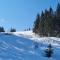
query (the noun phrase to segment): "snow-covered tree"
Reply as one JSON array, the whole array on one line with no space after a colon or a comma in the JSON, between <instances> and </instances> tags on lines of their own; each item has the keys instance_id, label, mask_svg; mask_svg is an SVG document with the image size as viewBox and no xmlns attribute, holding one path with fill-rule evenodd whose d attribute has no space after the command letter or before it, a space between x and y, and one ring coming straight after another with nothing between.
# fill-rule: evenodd
<instances>
[{"instance_id":1,"label":"snow-covered tree","mask_svg":"<svg viewBox=\"0 0 60 60\"><path fill-rule=\"evenodd\" d=\"M46 50L45 48L45 56L48 57L52 57L53 51L51 44L49 44L47 48Z\"/></svg>"}]
</instances>

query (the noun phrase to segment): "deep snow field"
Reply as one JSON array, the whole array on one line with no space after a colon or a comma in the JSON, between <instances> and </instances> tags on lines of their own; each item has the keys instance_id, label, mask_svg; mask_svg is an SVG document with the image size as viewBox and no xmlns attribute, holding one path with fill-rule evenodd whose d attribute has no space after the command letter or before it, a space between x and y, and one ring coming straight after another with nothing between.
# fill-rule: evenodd
<instances>
[{"instance_id":1,"label":"deep snow field","mask_svg":"<svg viewBox=\"0 0 60 60\"><path fill-rule=\"evenodd\" d=\"M36 35L31 31L21 31L21 32L7 33L0 33L0 60L60 60L60 38L54 37L40 37L37 35ZM49 43L52 44L53 50L53 54L51 58L45 57L44 55L44 51L47 47ZM38 46L38 48L35 48L35 44L39 45Z\"/></svg>"}]
</instances>

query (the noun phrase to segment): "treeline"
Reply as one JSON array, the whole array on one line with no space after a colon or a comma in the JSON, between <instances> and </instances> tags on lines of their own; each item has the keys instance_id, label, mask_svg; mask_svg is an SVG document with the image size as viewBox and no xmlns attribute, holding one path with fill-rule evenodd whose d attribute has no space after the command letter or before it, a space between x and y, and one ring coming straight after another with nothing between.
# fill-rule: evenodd
<instances>
[{"instance_id":1,"label":"treeline","mask_svg":"<svg viewBox=\"0 0 60 60\"><path fill-rule=\"evenodd\" d=\"M4 27L0 27L0 32L5 32L5 31ZM12 28L11 27L10 32L16 32L16 29Z\"/></svg>"},{"instance_id":2,"label":"treeline","mask_svg":"<svg viewBox=\"0 0 60 60\"><path fill-rule=\"evenodd\" d=\"M48 11L47 8L44 12L42 11L41 15L39 14L37 14L37 16L33 26L33 32L40 35L41 36L60 36L60 4L58 3L56 10L57 11L52 11L54 10L50 7Z\"/></svg>"}]
</instances>

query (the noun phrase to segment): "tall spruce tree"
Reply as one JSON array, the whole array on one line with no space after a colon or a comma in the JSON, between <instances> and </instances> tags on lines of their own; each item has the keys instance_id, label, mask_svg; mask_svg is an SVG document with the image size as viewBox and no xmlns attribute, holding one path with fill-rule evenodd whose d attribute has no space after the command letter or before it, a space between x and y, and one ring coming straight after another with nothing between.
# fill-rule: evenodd
<instances>
[{"instance_id":1,"label":"tall spruce tree","mask_svg":"<svg viewBox=\"0 0 60 60\"><path fill-rule=\"evenodd\" d=\"M40 15L38 13L35 21L34 24L33 32L38 33L39 33L39 27L40 19Z\"/></svg>"},{"instance_id":2,"label":"tall spruce tree","mask_svg":"<svg viewBox=\"0 0 60 60\"><path fill-rule=\"evenodd\" d=\"M48 17L49 29L49 34L50 36L53 32L53 21L54 13L53 15L53 10L50 6L49 11Z\"/></svg>"},{"instance_id":3,"label":"tall spruce tree","mask_svg":"<svg viewBox=\"0 0 60 60\"><path fill-rule=\"evenodd\" d=\"M45 19L44 24L45 29L45 33L48 37L48 35L50 31L49 19L49 11L45 10L45 17L44 15Z\"/></svg>"},{"instance_id":4,"label":"tall spruce tree","mask_svg":"<svg viewBox=\"0 0 60 60\"><path fill-rule=\"evenodd\" d=\"M44 26L44 19L45 21L44 16L44 12L42 10L40 21L40 27L39 25L40 29L40 34L44 35L43 34L45 33Z\"/></svg>"},{"instance_id":5,"label":"tall spruce tree","mask_svg":"<svg viewBox=\"0 0 60 60\"><path fill-rule=\"evenodd\" d=\"M57 30L60 31L60 4L58 3L56 11L56 15L57 19L56 24L57 22L56 26L57 24Z\"/></svg>"}]
</instances>

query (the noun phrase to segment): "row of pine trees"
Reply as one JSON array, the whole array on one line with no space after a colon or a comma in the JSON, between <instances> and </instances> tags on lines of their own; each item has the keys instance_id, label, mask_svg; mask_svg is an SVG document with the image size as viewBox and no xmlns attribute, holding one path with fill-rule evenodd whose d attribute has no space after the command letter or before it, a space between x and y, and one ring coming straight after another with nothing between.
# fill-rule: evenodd
<instances>
[{"instance_id":1,"label":"row of pine trees","mask_svg":"<svg viewBox=\"0 0 60 60\"><path fill-rule=\"evenodd\" d=\"M0 27L0 32L5 32L5 31L4 27ZM11 27L10 32L16 32L16 29L12 28Z\"/></svg>"},{"instance_id":2,"label":"row of pine trees","mask_svg":"<svg viewBox=\"0 0 60 60\"><path fill-rule=\"evenodd\" d=\"M54 10L50 7L48 11L47 8L44 12L43 10L40 16L40 14L37 14L36 20L35 20L33 28L33 32L40 35L41 36L60 36L60 4L58 3L56 10L57 11L52 11Z\"/></svg>"}]
</instances>

